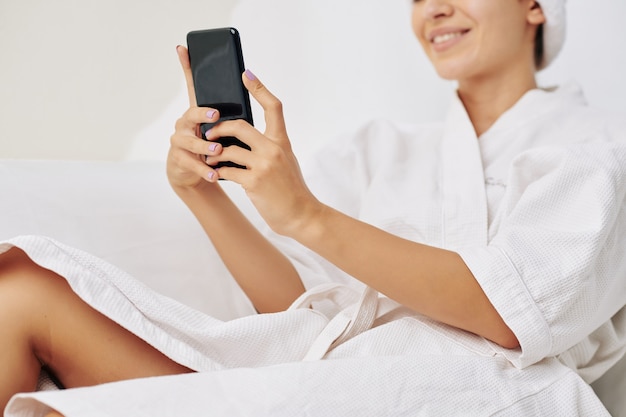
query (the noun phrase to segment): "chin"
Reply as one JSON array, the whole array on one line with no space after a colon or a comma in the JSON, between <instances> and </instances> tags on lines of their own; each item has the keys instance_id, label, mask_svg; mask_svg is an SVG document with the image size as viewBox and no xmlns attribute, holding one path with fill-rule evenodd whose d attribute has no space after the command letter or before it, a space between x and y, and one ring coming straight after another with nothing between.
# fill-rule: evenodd
<instances>
[{"instance_id":1,"label":"chin","mask_svg":"<svg viewBox=\"0 0 626 417\"><path fill-rule=\"evenodd\" d=\"M441 79L452 81L458 81L462 79L472 78L474 76L478 75L486 69L475 57L465 57L467 58L462 60L460 56L455 59L450 58L443 60L431 60L433 67Z\"/></svg>"},{"instance_id":2,"label":"chin","mask_svg":"<svg viewBox=\"0 0 626 417\"><path fill-rule=\"evenodd\" d=\"M439 76L441 78L445 80L451 81L458 80L468 73L462 66L454 65L455 66L447 65L434 65L435 70Z\"/></svg>"},{"instance_id":3,"label":"chin","mask_svg":"<svg viewBox=\"0 0 626 417\"><path fill-rule=\"evenodd\" d=\"M455 81L459 79L460 78L453 73L444 71L436 70L437 73L440 78L444 80L451 81Z\"/></svg>"}]
</instances>

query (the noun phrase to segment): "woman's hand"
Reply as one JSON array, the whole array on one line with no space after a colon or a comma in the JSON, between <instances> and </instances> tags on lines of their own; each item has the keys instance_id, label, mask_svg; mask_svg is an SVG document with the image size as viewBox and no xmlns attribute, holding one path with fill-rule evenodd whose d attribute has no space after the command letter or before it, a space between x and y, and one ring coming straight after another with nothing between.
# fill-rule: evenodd
<instances>
[{"instance_id":1,"label":"woman's hand","mask_svg":"<svg viewBox=\"0 0 626 417\"><path fill-rule=\"evenodd\" d=\"M213 109L197 107L187 48L180 46L176 49L186 78L190 107L177 122L175 132L171 138L171 145L167 162L167 174L174 190L195 216L213 244L215 249L232 275L259 312L274 312L284 310L305 290L297 272L289 260L267 240L245 216L216 182L220 174L210 166L221 160L237 160L236 149L244 150L235 146L224 156L222 145L214 141L203 140L200 136L200 124L219 121L219 113ZM236 136L252 142L249 137L263 136L245 122L229 122L213 129L234 130ZM249 171L235 168L231 177L227 168L223 168L224 178L235 179L237 173ZM241 160L252 167L257 165L246 155ZM265 193L257 201L266 202Z\"/></svg>"},{"instance_id":2,"label":"woman's hand","mask_svg":"<svg viewBox=\"0 0 626 417\"><path fill-rule=\"evenodd\" d=\"M171 144L167 160L167 173L170 183L175 190L194 188L216 182L218 178L217 174L205 161L205 157L219 155L222 151L222 145L216 142L208 142L200 138L199 127L201 123L215 123L219 118L219 112L213 109L197 107L192 76L187 49L178 45L177 52L185 76L189 99L190 107L176 123L175 131L170 140Z\"/></svg>"},{"instance_id":3,"label":"woman's hand","mask_svg":"<svg viewBox=\"0 0 626 417\"><path fill-rule=\"evenodd\" d=\"M224 167L218 169L219 178L233 181L241 185L263 218L274 231L290 236L315 216L323 207L308 189L303 179L299 165L293 153L286 129L281 103L249 70L242 75L244 84L253 97L257 100L264 110L266 129L263 134L243 120L226 121L214 126L205 136L212 143L221 137L233 136L250 146L250 150L235 146L224 148L221 152L207 158L207 163L212 166L221 161L231 161L247 167L247 169Z\"/></svg>"}]
</instances>

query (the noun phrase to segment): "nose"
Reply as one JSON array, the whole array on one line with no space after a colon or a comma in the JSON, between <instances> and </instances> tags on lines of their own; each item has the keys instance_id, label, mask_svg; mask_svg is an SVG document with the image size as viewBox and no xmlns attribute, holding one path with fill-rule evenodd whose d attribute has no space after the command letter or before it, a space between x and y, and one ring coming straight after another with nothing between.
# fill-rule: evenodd
<instances>
[{"instance_id":1,"label":"nose","mask_svg":"<svg viewBox=\"0 0 626 417\"><path fill-rule=\"evenodd\" d=\"M421 0L422 8L423 18L430 20L436 20L443 17L447 17L452 15L454 9L453 8L448 0Z\"/></svg>"}]
</instances>

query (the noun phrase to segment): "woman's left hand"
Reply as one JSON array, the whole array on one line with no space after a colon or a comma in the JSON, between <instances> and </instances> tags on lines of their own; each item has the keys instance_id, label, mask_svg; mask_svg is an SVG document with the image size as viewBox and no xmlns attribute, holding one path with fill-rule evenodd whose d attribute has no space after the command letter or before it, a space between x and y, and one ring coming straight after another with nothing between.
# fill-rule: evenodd
<instances>
[{"instance_id":1,"label":"woman's left hand","mask_svg":"<svg viewBox=\"0 0 626 417\"><path fill-rule=\"evenodd\" d=\"M221 137L232 136L247 144L251 150L235 146L224 147L221 155L207 157L207 165L213 165L222 161L231 161L248 168L220 167L218 173L220 178L233 181L241 185L256 208L267 223L275 232L292 237L295 232L300 231L323 207L309 190L305 183L288 137L281 103L248 69L242 76L244 84L253 97L258 101L264 111L266 129L263 134L243 120L223 121L206 133L206 140L215 141Z\"/></svg>"}]
</instances>

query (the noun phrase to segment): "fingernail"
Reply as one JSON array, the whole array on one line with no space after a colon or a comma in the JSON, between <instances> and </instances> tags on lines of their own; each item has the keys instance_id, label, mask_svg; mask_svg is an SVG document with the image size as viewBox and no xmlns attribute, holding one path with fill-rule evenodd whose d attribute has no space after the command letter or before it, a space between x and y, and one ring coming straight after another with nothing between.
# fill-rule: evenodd
<instances>
[{"instance_id":1,"label":"fingernail","mask_svg":"<svg viewBox=\"0 0 626 417\"><path fill-rule=\"evenodd\" d=\"M211 181L213 181L215 177L215 175L216 175L214 171L210 171L208 174L208 179Z\"/></svg>"},{"instance_id":2,"label":"fingernail","mask_svg":"<svg viewBox=\"0 0 626 417\"><path fill-rule=\"evenodd\" d=\"M208 129L205 133L205 138L208 138L210 135L210 133L212 129Z\"/></svg>"},{"instance_id":3,"label":"fingernail","mask_svg":"<svg viewBox=\"0 0 626 417\"><path fill-rule=\"evenodd\" d=\"M218 144L217 143L213 143L209 145L209 150L210 152L214 152L217 148Z\"/></svg>"},{"instance_id":4,"label":"fingernail","mask_svg":"<svg viewBox=\"0 0 626 417\"><path fill-rule=\"evenodd\" d=\"M245 76L251 81L253 81L257 80L256 76L249 70L247 68L244 72Z\"/></svg>"},{"instance_id":5,"label":"fingernail","mask_svg":"<svg viewBox=\"0 0 626 417\"><path fill-rule=\"evenodd\" d=\"M216 110L209 110L208 112L207 110L206 116L210 119L212 119L214 116L216 112Z\"/></svg>"}]
</instances>

